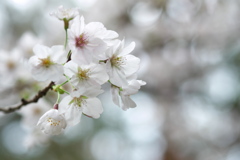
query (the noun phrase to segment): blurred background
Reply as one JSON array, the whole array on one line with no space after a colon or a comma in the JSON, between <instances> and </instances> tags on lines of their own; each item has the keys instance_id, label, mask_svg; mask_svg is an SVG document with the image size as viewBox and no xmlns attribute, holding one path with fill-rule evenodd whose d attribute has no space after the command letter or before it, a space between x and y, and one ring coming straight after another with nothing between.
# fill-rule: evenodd
<instances>
[{"instance_id":1,"label":"blurred background","mask_svg":"<svg viewBox=\"0 0 240 160\"><path fill-rule=\"evenodd\" d=\"M81 123L66 130L64 134L52 137L45 136L33 129L38 117L51 107L56 100L47 97L55 96L52 92L38 103L27 106L16 112L8 114L0 113L0 160L38 160L42 159L55 160L240 160L240 30L240 0L234 0L113 0L16 0L0 0L0 108L19 102L21 97L30 98L46 84L37 82L33 80L26 66L27 59L32 55L32 47L38 43L50 46L64 43L64 35L63 23L54 17L49 16L50 12L57 10L58 6L62 5L66 8L73 8L78 7L87 22L100 21L109 29L117 31L121 39L125 38L127 44L134 40L137 44L133 54L141 59L141 67L139 71L139 79L146 81L147 85L142 87L139 93L131 96L138 106L125 112L112 103L108 85L104 86L105 93L100 96L105 110L98 120L82 117Z\"/></svg>"}]
</instances>

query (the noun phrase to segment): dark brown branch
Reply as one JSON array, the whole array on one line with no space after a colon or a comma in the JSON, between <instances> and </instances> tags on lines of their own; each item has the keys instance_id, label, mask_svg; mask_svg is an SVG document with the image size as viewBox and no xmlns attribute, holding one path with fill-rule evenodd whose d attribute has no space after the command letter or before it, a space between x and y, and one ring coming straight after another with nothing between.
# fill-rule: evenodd
<instances>
[{"instance_id":1,"label":"dark brown branch","mask_svg":"<svg viewBox=\"0 0 240 160\"><path fill-rule=\"evenodd\" d=\"M0 108L0 112L1 111L5 113L8 113L18 110L24 106L29 104L31 103L38 102L39 99L46 95L49 90L51 90L53 85L55 85L54 81L53 83L52 81L48 86L38 92L33 98L29 100L21 99L21 103L19 104L13 105L15 106L11 106L4 108Z\"/></svg>"}]
</instances>

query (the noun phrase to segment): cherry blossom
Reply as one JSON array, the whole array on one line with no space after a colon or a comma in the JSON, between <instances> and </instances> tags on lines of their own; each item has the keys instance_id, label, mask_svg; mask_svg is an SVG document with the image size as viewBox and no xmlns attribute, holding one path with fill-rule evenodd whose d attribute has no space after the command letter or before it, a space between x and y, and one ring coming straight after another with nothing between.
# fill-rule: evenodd
<instances>
[{"instance_id":1,"label":"cherry blossom","mask_svg":"<svg viewBox=\"0 0 240 160\"><path fill-rule=\"evenodd\" d=\"M66 121L63 115L61 115L56 109L52 109L48 111L38 120L37 126L44 132L42 133L53 135L57 135L61 133L64 128L65 130L66 126Z\"/></svg>"},{"instance_id":2,"label":"cherry blossom","mask_svg":"<svg viewBox=\"0 0 240 160\"><path fill-rule=\"evenodd\" d=\"M78 14L79 16L79 12L77 8L73 8L65 9L61 4L58 8L58 10L50 13L51 16L54 16L60 20L65 20L63 19L70 20L77 16Z\"/></svg>"},{"instance_id":3,"label":"cherry blossom","mask_svg":"<svg viewBox=\"0 0 240 160\"><path fill-rule=\"evenodd\" d=\"M63 75L63 67L62 65L65 61L66 63L66 55L64 49L64 47L60 45L56 46L53 46L50 48L46 46L40 45L36 45L33 49L35 55L30 58L29 61L33 78L39 81L48 81L46 80L54 81L58 81Z\"/></svg>"},{"instance_id":4,"label":"cherry blossom","mask_svg":"<svg viewBox=\"0 0 240 160\"><path fill-rule=\"evenodd\" d=\"M108 75L106 72L105 65L101 64L96 64L92 63L88 65L82 65L72 62L74 61L70 61L64 65L64 71L65 75L72 79L70 79L70 81L74 87L78 88L79 89L83 88L87 88L93 85L93 86L100 85L104 84L108 79Z\"/></svg>"},{"instance_id":5,"label":"cherry blossom","mask_svg":"<svg viewBox=\"0 0 240 160\"><path fill-rule=\"evenodd\" d=\"M129 84L127 82L129 77L133 78L132 77L138 70L139 69L140 59L128 53L131 53L135 47L135 43L134 42L130 43L127 47L124 47L124 40L122 41L118 41L116 45L114 45L111 47L106 51L107 63L107 71L109 75L109 80L110 78L111 83L119 87L125 87Z\"/></svg>"},{"instance_id":6,"label":"cherry blossom","mask_svg":"<svg viewBox=\"0 0 240 160\"><path fill-rule=\"evenodd\" d=\"M145 82L141 80L132 80L128 83L128 87L126 87L120 88L114 85L111 86L112 98L114 103L124 110L126 110L130 108L134 108L136 107L136 103L130 98L130 96L137 93L141 86L146 85L146 82Z\"/></svg>"},{"instance_id":7,"label":"cherry blossom","mask_svg":"<svg viewBox=\"0 0 240 160\"><path fill-rule=\"evenodd\" d=\"M101 22L95 22L85 23L84 17L79 15L79 11L75 8L71 9L66 9L59 5L58 10L50 14L63 21L66 37L64 45L56 45L49 47L38 44L33 47L33 51L34 55L28 60L28 65L33 78L38 81L51 81L47 87L41 90L34 96L32 100L22 99L22 103L17 107L21 108L24 105L29 105L20 111L24 118L22 120L23 124L29 128L28 146L33 146L39 143L45 143L50 138L44 136L38 131L42 131L46 135L58 135L67 127L77 125L81 120L81 116L84 115L88 117L98 119L103 112L102 104L100 100L97 96L104 92L101 88L107 81L111 86L112 98L114 103L124 110L136 107L136 103L129 97L137 93L141 86L147 83L137 79L137 73L140 63L140 59L131 54L135 47L135 42L131 42L129 45L125 46L125 42L117 39L118 35L115 31L107 30ZM42 99L37 103L31 103L37 101L46 95L49 90L57 93L55 104L51 110ZM34 40L33 35L28 35L22 40L28 40L33 41L30 45L22 46L29 53L29 47L40 40ZM7 63L8 68L4 67L0 68L6 72L14 70L15 66L11 63ZM9 62L9 58L2 58L4 63ZM37 128L32 126L37 123ZM23 44L19 42L19 47ZM40 141L36 140L39 136ZM26 58L30 55L25 55Z\"/></svg>"},{"instance_id":8,"label":"cherry blossom","mask_svg":"<svg viewBox=\"0 0 240 160\"><path fill-rule=\"evenodd\" d=\"M69 47L72 51L72 57L73 61L79 61L82 63L89 63L93 61L94 59L98 59L101 58L101 54L103 54L107 48L107 41L113 40L114 39L118 37L118 35L116 32L109 30L106 29L102 23L98 22L91 22L87 24L85 24L84 19L84 17L77 16L77 17L73 19L73 23L72 24L68 30L69 36L68 35L69 44L68 42Z\"/></svg>"},{"instance_id":9,"label":"cherry blossom","mask_svg":"<svg viewBox=\"0 0 240 160\"><path fill-rule=\"evenodd\" d=\"M85 89L75 91L70 95L65 97L60 103L59 106L59 112L64 114L67 121L67 124L71 126L75 125L79 123L82 115L82 113L90 117L95 118L99 118L101 113L103 112L101 101L95 97L103 92L99 87L91 87L86 90L83 90Z\"/></svg>"}]
</instances>

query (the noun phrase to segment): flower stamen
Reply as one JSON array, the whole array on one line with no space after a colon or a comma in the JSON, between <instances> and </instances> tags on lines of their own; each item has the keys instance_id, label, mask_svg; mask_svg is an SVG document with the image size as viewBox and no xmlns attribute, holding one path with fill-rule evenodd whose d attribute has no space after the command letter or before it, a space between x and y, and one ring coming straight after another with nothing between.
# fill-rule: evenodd
<instances>
[{"instance_id":1,"label":"flower stamen","mask_svg":"<svg viewBox=\"0 0 240 160\"><path fill-rule=\"evenodd\" d=\"M79 79L82 80L88 80L89 78L89 69L86 69L84 70L80 68L79 67L78 72L77 74Z\"/></svg>"},{"instance_id":2,"label":"flower stamen","mask_svg":"<svg viewBox=\"0 0 240 160\"><path fill-rule=\"evenodd\" d=\"M41 64L47 68L52 64L53 64L49 56L46 58L41 58L43 59L39 58L41 62Z\"/></svg>"},{"instance_id":3,"label":"flower stamen","mask_svg":"<svg viewBox=\"0 0 240 160\"><path fill-rule=\"evenodd\" d=\"M60 121L57 121L51 118L48 118L47 122L49 122L51 126L58 126L60 123Z\"/></svg>"},{"instance_id":4,"label":"flower stamen","mask_svg":"<svg viewBox=\"0 0 240 160\"><path fill-rule=\"evenodd\" d=\"M127 60L123 57L120 57L114 56L109 60L111 61L111 65L117 67L121 66L122 65L126 64L125 60L126 61Z\"/></svg>"},{"instance_id":5,"label":"flower stamen","mask_svg":"<svg viewBox=\"0 0 240 160\"><path fill-rule=\"evenodd\" d=\"M87 38L85 38L87 37L83 35L85 34L81 34L80 36L75 38L75 46L82 49L83 47L84 49L84 47L88 42Z\"/></svg>"}]
</instances>

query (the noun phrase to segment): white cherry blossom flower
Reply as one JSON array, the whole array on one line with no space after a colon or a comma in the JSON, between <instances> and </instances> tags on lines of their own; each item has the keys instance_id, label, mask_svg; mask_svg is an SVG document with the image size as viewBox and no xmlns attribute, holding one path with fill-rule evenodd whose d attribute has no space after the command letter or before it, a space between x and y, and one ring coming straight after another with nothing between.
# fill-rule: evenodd
<instances>
[{"instance_id":1,"label":"white cherry blossom flower","mask_svg":"<svg viewBox=\"0 0 240 160\"><path fill-rule=\"evenodd\" d=\"M54 16L60 20L65 20L63 19L70 20L77 16L78 14L79 16L79 10L77 8L73 8L65 9L61 4L58 8L58 10L50 13L51 16Z\"/></svg>"},{"instance_id":2,"label":"white cherry blossom flower","mask_svg":"<svg viewBox=\"0 0 240 160\"><path fill-rule=\"evenodd\" d=\"M88 88L91 86L101 85L108 81L108 77L109 78L105 68L105 65L103 64L96 64L92 63L88 65L82 65L72 62L74 61L70 61L64 65L64 71L65 75L72 79L70 79L70 81L73 86L79 89L84 88Z\"/></svg>"},{"instance_id":3,"label":"white cherry blossom flower","mask_svg":"<svg viewBox=\"0 0 240 160\"><path fill-rule=\"evenodd\" d=\"M102 23L98 22L93 22L86 24L85 25L84 19L83 17L77 16L77 17L73 19L73 22L71 26L68 30L68 38L69 42L68 43L69 47L72 51L72 59L75 61L79 61L82 63L88 63L92 62L93 59L99 59L104 52L107 48L107 41L113 40L113 39L118 37L118 35L116 32L109 30L106 29Z\"/></svg>"},{"instance_id":4,"label":"white cherry blossom flower","mask_svg":"<svg viewBox=\"0 0 240 160\"><path fill-rule=\"evenodd\" d=\"M65 129L67 125L64 116L59 113L58 110L54 109L51 109L45 113L39 120L37 124L37 125L43 132L43 133L51 135L57 135L61 133L63 129Z\"/></svg>"},{"instance_id":5,"label":"white cherry blossom flower","mask_svg":"<svg viewBox=\"0 0 240 160\"><path fill-rule=\"evenodd\" d=\"M50 48L46 46L40 45L36 45L33 49L35 55L30 58L29 61L31 69L31 73L34 79L38 80L39 81L48 81L46 80L54 81L58 81L63 75L63 68L62 64L66 62L67 57L63 46L59 45L55 46L53 46Z\"/></svg>"},{"instance_id":6,"label":"white cherry blossom flower","mask_svg":"<svg viewBox=\"0 0 240 160\"><path fill-rule=\"evenodd\" d=\"M112 85L111 88L113 102L117 105L124 110L126 110L130 108L134 108L136 107L136 103L130 98L131 95L136 94L142 85L146 85L146 82L145 82L141 80L132 80L128 83L128 87L120 88L116 86Z\"/></svg>"},{"instance_id":7,"label":"white cherry blossom flower","mask_svg":"<svg viewBox=\"0 0 240 160\"><path fill-rule=\"evenodd\" d=\"M139 69L140 59L128 53L132 52L135 47L135 43L134 42L130 43L127 47L124 47L124 40L122 41L118 41L118 43L109 48L106 52L107 63L107 71L109 75L109 80L110 78L111 83L119 87L126 87L128 84L127 80L128 81L130 77L134 77L133 76L137 71Z\"/></svg>"},{"instance_id":8,"label":"white cherry blossom flower","mask_svg":"<svg viewBox=\"0 0 240 160\"><path fill-rule=\"evenodd\" d=\"M87 89L89 90L84 89L72 92L72 94L68 96L67 96L60 102L59 107L59 112L65 115L66 120L68 125L72 126L78 124L80 121L82 114L82 113L89 117L94 118L99 118L101 113L103 112L101 101L95 97L103 92L99 87L91 87Z\"/></svg>"}]
</instances>

